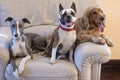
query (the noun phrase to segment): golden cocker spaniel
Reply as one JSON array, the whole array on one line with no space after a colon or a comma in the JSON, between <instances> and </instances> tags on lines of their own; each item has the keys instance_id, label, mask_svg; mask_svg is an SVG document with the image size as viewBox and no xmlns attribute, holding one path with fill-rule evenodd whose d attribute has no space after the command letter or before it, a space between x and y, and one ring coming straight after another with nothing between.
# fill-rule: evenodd
<instances>
[{"instance_id":1,"label":"golden cocker spaniel","mask_svg":"<svg viewBox=\"0 0 120 80\"><path fill-rule=\"evenodd\" d=\"M102 34L104 31L106 17L102 9L98 6L92 6L90 7L86 10L85 11L82 17L78 19L77 19L75 24L77 32L77 36L76 45L84 42L92 42L96 44L99 44L104 45L105 43L110 47L114 46L113 45L112 41L110 40L112 39L109 39Z\"/></svg>"}]
</instances>

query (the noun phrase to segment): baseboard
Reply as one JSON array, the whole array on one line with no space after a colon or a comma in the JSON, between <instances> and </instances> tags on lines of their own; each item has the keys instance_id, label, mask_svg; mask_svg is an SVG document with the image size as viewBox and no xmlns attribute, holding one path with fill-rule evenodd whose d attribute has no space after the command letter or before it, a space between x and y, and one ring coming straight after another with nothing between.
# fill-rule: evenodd
<instances>
[{"instance_id":1,"label":"baseboard","mask_svg":"<svg viewBox=\"0 0 120 80\"><path fill-rule=\"evenodd\" d=\"M102 70L120 70L120 59L111 59L109 62L102 64Z\"/></svg>"}]
</instances>

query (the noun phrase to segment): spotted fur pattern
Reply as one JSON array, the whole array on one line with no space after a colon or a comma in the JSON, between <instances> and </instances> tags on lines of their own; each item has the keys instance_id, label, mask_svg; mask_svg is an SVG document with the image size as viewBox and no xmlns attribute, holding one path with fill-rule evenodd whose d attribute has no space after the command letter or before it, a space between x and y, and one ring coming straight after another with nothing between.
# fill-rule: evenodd
<instances>
[{"instance_id":1,"label":"spotted fur pattern","mask_svg":"<svg viewBox=\"0 0 120 80\"><path fill-rule=\"evenodd\" d=\"M75 24L77 32L77 36L76 45L77 45L81 43L88 42L92 42L96 44L99 44L104 45L106 42L108 46L112 47L113 45L112 41L104 35L102 33L104 30L106 17L102 9L98 6L92 6L90 7L86 10L85 11L83 15L83 16L76 20Z\"/></svg>"}]
</instances>

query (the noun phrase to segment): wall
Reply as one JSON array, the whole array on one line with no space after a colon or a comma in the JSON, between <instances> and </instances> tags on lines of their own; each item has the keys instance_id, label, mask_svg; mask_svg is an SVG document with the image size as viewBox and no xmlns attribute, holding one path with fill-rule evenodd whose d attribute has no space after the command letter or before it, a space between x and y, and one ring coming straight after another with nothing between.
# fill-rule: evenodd
<instances>
[{"instance_id":1,"label":"wall","mask_svg":"<svg viewBox=\"0 0 120 80\"><path fill-rule=\"evenodd\" d=\"M106 36L107 36L112 39L114 43L114 47L112 49L111 47L112 55L112 59L120 59L120 8L119 10L120 6L120 0L100 0L100 3L103 7L105 11L107 16L106 25L105 32Z\"/></svg>"}]
</instances>

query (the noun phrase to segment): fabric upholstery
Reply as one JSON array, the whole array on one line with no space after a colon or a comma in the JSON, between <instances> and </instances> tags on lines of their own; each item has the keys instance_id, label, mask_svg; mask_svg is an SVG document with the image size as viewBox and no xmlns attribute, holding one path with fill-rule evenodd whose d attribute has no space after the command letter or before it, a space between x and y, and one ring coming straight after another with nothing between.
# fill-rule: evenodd
<instances>
[{"instance_id":1,"label":"fabric upholstery","mask_svg":"<svg viewBox=\"0 0 120 80\"><path fill-rule=\"evenodd\" d=\"M99 80L100 78L100 73L99 73L100 71L100 66L102 65L99 65L106 62L110 59L111 55L111 52L108 46L106 45L100 45L89 42L85 42L87 43L83 43L79 45L78 45L75 51L75 63L79 70L81 74L81 80L89 80L93 79L91 80L97 80L95 79ZM95 78L94 76L96 76L92 74L98 74ZM88 75L87 76L87 77L84 76Z\"/></svg>"},{"instance_id":2,"label":"fabric upholstery","mask_svg":"<svg viewBox=\"0 0 120 80\"><path fill-rule=\"evenodd\" d=\"M71 63L64 60L57 60L57 63L53 65L49 64L49 58L41 56L37 54L36 55L35 53L34 58L33 60L30 60L26 63L24 73L18 78L24 80L32 78L34 80L34 79L37 80L49 80L47 79L51 80L54 80L58 78L58 80L78 80L78 72L74 64ZM11 80L14 78L10 79L10 78L12 71L5 71L10 73L7 74L6 72L7 76L9 75L9 80ZM19 58L16 62L17 62L17 65L20 61L20 60ZM9 67L7 68L11 68L13 67ZM11 70L13 69L9 69L7 70Z\"/></svg>"},{"instance_id":3,"label":"fabric upholstery","mask_svg":"<svg viewBox=\"0 0 120 80\"><path fill-rule=\"evenodd\" d=\"M97 1L95 0L84 0L86 1L82 0L9 0L11 1L5 0L0 0L0 5L4 7L7 13L9 13L9 16L12 16L18 18L26 17L30 20L32 24L43 24L54 23L58 22L59 14L59 3L61 3L64 7L65 8L70 8L72 4L72 2L75 2L77 10L77 17L80 17L83 13L86 8L92 5L95 5ZM1 14L1 10L0 12Z\"/></svg>"},{"instance_id":4,"label":"fabric upholstery","mask_svg":"<svg viewBox=\"0 0 120 80\"><path fill-rule=\"evenodd\" d=\"M4 72L9 59L9 52L8 47L9 43L9 39L3 36L0 36L0 80L2 80L6 77L4 77Z\"/></svg>"},{"instance_id":5,"label":"fabric upholstery","mask_svg":"<svg viewBox=\"0 0 120 80\"><path fill-rule=\"evenodd\" d=\"M9 13L7 11L4 6L0 5L0 26L4 26L6 24L7 25L9 24L5 23L5 20L8 16L9 18Z\"/></svg>"}]
</instances>

